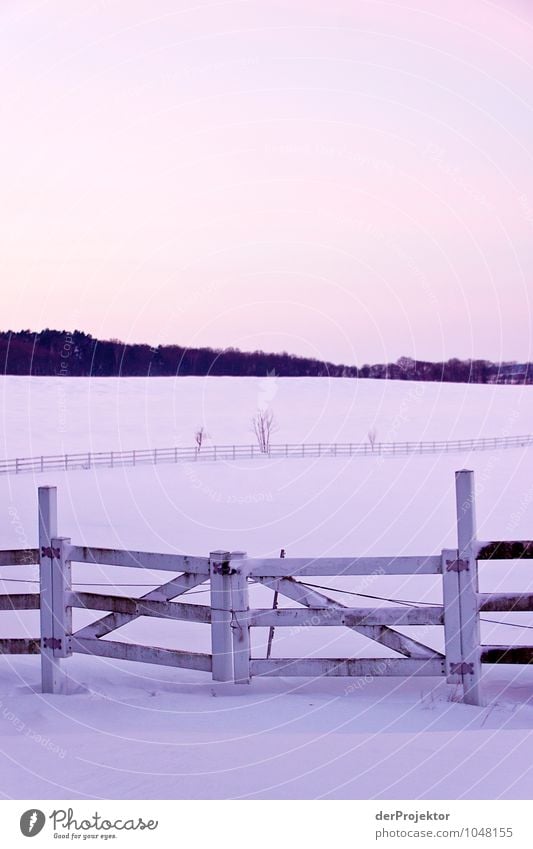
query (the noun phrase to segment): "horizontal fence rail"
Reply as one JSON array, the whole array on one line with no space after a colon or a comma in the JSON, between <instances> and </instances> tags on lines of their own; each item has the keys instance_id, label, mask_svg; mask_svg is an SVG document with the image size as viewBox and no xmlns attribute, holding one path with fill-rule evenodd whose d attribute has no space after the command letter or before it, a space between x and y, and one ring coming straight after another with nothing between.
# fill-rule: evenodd
<instances>
[{"instance_id":1,"label":"horizontal fence rail","mask_svg":"<svg viewBox=\"0 0 533 849\"><path fill-rule=\"evenodd\" d=\"M293 658L281 659L267 659L251 660L251 674L255 676L265 676L342 677L353 677L380 676L384 675L404 677L413 676L445 676L446 672L444 660L435 660L415 661L405 658L357 659L353 658L343 659L313 658L297 659Z\"/></svg>"},{"instance_id":2,"label":"horizontal fence rail","mask_svg":"<svg viewBox=\"0 0 533 849\"><path fill-rule=\"evenodd\" d=\"M351 626L366 625L390 625L399 626L422 625L444 625L444 612L443 607L436 606L414 607L403 606L399 607L390 606L378 608L333 608L329 607L306 609L260 609L250 610L249 619L250 626L267 627Z\"/></svg>"},{"instance_id":3,"label":"horizontal fence rail","mask_svg":"<svg viewBox=\"0 0 533 849\"><path fill-rule=\"evenodd\" d=\"M533 540L483 542L476 539L474 473L464 470L456 473L457 547L434 555L374 557L302 557L248 558L245 552L213 551L206 557L72 545L70 538L58 536L56 487L39 487L39 547L0 551L0 566L19 567L39 565L40 579L0 577L0 582L39 583L39 592L0 593L0 612L40 611L40 636L0 639L0 655L40 655L43 693L64 693L70 691L64 662L75 653L124 661L149 663L210 673L217 682L249 683L254 677L287 676L438 676L462 685L464 702L481 705L481 664L533 664L533 645L484 645L480 638L480 621L519 625L481 616L484 612L533 613L533 592L478 592L478 562L533 558ZM275 628L291 628L296 634L309 627L345 627L379 646L379 657L270 657ZM394 599L305 582L311 576L368 576L434 575L442 587L442 604ZM141 618L201 624L211 628L211 654L116 640L116 630ZM173 573L163 585L154 575L152 583L137 584L152 588L140 596L116 595L112 582L99 584L103 592L86 591L91 581L72 581L71 563L132 568ZM250 608L250 589L256 584L274 593L272 608ZM252 656L251 628L268 629L266 657ZM444 648L441 652L420 641L426 628L443 628ZM72 610L94 611L104 615L77 630L73 629ZM190 603L187 593L204 584L210 600L206 604ZM412 636L394 629L424 626ZM347 605L336 597L343 593L358 599ZM295 603L299 606L278 606L278 595ZM382 656L384 647L397 656Z\"/></svg>"},{"instance_id":4,"label":"horizontal fence rail","mask_svg":"<svg viewBox=\"0 0 533 849\"><path fill-rule=\"evenodd\" d=\"M40 646L40 638L2 638L0 641L0 655L4 654L11 655L29 655L40 654L41 649Z\"/></svg>"},{"instance_id":5,"label":"horizontal fence rail","mask_svg":"<svg viewBox=\"0 0 533 849\"><path fill-rule=\"evenodd\" d=\"M533 435L524 435L443 441L395 442L306 443L296 444L274 444L266 451L262 451L257 444L243 445L222 445L204 446L200 449L192 447L179 447L74 453L7 459L0 461L0 474L42 473L49 471L69 471L175 463L233 461L265 458L374 457L388 458L419 454L457 453L531 447L533 443Z\"/></svg>"},{"instance_id":6,"label":"horizontal fence rail","mask_svg":"<svg viewBox=\"0 0 533 849\"><path fill-rule=\"evenodd\" d=\"M437 574L442 571L441 556L406 556L407 557L317 558L255 559L250 562L250 569L249 573L251 577L302 576L330 576L388 574L400 575L421 574Z\"/></svg>"},{"instance_id":7,"label":"horizontal fence rail","mask_svg":"<svg viewBox=\"0 0 533 849\"><path fill-rule=\"evenodd\" d=\"M68 559L71 561L88 564L114 566L177 572L182 572L209 575L209 558L193 557L187 555L165 554L135 551L108 549L84 546L70 546L67 553Z\"/></svg>"},{"instance_id":8,"label":"horizontal fence rail","mask_svg":"<svg viewBox=\"0 0 533 849\"><path fill-rule=\"evenodd\" d=\"M91 639L78 639L74 637L72 641L74 650L79 653L109 658L161 665L210 672L212 668L211 655L195 653L169 649L157 648L138 644L106 641Z\"/></svg>"},{"instance_id":9,"label":"horizontal fence rail","mask_svg":"<svg viewBox=\"0 0 533 849\"><path fill-rule=\"evenodd\" d=\"M0 551L0 567L24 565L34 565L39 563L39 549L20 549L18 550L8 550Z\"/></svg>"}]
</instances>

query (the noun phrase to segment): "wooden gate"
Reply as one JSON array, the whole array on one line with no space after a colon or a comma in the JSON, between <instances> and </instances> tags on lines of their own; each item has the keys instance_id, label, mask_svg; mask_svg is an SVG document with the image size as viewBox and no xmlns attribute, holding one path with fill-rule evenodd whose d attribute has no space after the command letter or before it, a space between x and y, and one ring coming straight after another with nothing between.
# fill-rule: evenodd
<instances>
[{"instance_id":1,"label":"wooden gate","mask_svg":"<svg viewBox=\"0 0 533 849\"><path fill-rule=\"evenodd\" d=\"M473 472L456 472L457 547L434 555L383 557L249 559L244 552L214 551L207 558L72 545L71 540L57 534L57 491L50 487L39 487L39 549L0 551L0 566L40 563L40 593L0 595L0 611L40 609L41 636L28 639L0 639L0 653L41 654L43 692L66 693L65 659L75 653L179 667L211 673L214 680L244 684L258 676L438 676L462 683L465 703L481 704L481 663L533 663L533 646L483 646L480 640L480 613L486 611L533 612L533 593L480 593L478 586L478 560L533 558L533 542L481 542L476 539ZM272 658L251 656L251 628L303 628L341 625L396 653L397 657ZM386 607L345 606L332 595L309 585L309 577L434 575L442 578L442 604L391 601ZM142 616L201 623L211 627L211 654L192 652L104 639L116 630ZM73 590L71 562L170 572L171 579L138 598ZM444 626L444 652L440 652L396 629L414 625ZM299 607L250 608L250 589L255 583L297 603ZM104 613L98 620L73 632L72 612L75 607ZM209 581L210 605L189 604L185 594Z\"/></svg>"}]
</instances>

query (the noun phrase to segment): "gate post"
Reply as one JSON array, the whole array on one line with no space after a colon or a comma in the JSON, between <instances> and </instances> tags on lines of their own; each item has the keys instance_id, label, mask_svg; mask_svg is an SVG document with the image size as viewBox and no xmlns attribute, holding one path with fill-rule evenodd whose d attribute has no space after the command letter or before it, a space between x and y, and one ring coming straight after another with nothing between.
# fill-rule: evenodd
<instances>
[{"instance_id":1,"label":"gate post","mask_svg":"<svg viewBox=\"0 0 533 849\"><path fill-rule=\"evenodd\" d=\"M53 586L52 591L53 617L54 657L64 658L72 656L72 608L69 597L72 590L71 573L71 562L69 558L71 543L71 538L58 537L51 540L51 546L53 554L52 571Z\"/></svg>"},{"instance_id":2,"label":"gate post","mask_svg":"<svg viewBox=\"0 0 533 849\"><path fill-rule=\"evenodd\" d=\"M42 692L58 694L67 692L67 680L61 666L60 657L66 657L70 652L70 641L66 638L71 632L70 615L67 608L65 593L70 590L70 562L66 559L67 547L71 542L57 537L57 487L38 487L39 551L40 579L41 672Z\"/></svg>"},{"instance_id":3,"label":"gate post","mask_svg":"<svg viewBox=\"0 0 533 849\"><path fill-rule=\"evenodd\" d=\"M474 473L468 470L456 471L456 495L458 546L458 558L456 562L459 585L459 599L462 655L460 666L455 670L461 674L464 692L464 703L482 706L481 687L481 661L478 598L478 570L477 566Z\"/></svg>"},{"instance_id":4,"label":"gate post","mask_svg":"<svg viewBox=\"0 0 533 849\"><path fill-rule=\"evenodd\" d=\"M462 677L457 673L452 673L452 668L462 661L460 600L459 587L459 574L455 567L458 560L458 553L457 549L442 550L443 605L444 615L445 665L446 669L447 682L451 684L462 683Z\"/></svg>"},{"instance_id":5,"label":"gate post","mask_svg":"<svg viewBox=\"0 0 533 849\"><path fill-rule=\"evenodd\" d=\"M250 683L250 638L248 585L246 563L246 552L231 552L230 558L231 572L230 579L231 583L232 637L234 676L235 683Z\"/></svg>"},{"instance_id":6,"label":"gate post","mask_svg":"<svg viewBox=\"0 0 533 849\"><path fill-rule=\"evenodd\" d=\"M230 551L213 551L209 555L211 620L212 660L212 674L213 680L226 682L233 681L233 647L230 570Z\"/></svg>"}]
</instances>

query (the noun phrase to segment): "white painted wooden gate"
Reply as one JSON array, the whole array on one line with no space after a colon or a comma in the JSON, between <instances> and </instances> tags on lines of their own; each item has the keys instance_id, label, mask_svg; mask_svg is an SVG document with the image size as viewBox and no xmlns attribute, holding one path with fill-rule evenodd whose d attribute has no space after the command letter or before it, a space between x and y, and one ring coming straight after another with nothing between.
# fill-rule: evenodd
<instances>
[{"instance_id":1,"label":"white painted wooden gate","mask_svg":"<svg viewBox=\"0 0 533 849\"><path fill-rule=\"evenodd\" d=\"M464 701L481 705L481 663L533 663L533 647L483 646L480 641L480 611L533 611L533 593L482 594L478 588L478 560L533 557L533 542L479 542L476 538L473 472L456 472L457 548L426 556L258 559L248 558L244 552L213 551L208 558L78 546L58 535L56 488L39 487L39 550L0 552L0 565L40 563L40 594L0 595L0 610L40 609L41 636L31 639L0 639L0 653L41 653L43 692L67 693L65 659L76 653L171 666L208 672L218 681L245 683L258 676L440 676L463 685ZM253 657L250 648L251 628L303 628L341 625L396 653L396 657L287 658ZM317 576L359 576L363 575L434 575L442 578L443 602L439 605L400 604L392 599L388 607L350 607L308 585L306 578ZM141 616L195 622L211 627L211 654L191 652L104 639L114 631ZM139 598L72 590L71 562L172 572L170 580ZM297 603L299 607L250 609L249 588L257 583ZM411 625L444 626L444 649L443 653L395 629ZM72 608L101 611L105 616L73 632ZM185 594L207 581L210 585L210 605L188 604Z\"/></svg>"}]
</instances>

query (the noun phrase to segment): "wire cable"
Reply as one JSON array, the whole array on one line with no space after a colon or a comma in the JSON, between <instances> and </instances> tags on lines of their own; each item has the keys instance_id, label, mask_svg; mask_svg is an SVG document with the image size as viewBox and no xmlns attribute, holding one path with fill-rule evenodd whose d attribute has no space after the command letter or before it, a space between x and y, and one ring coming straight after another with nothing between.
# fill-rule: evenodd
<instances>
[{"instance_id":1,"label":"wire cable","mask_svg":"<svg viewBox=\"0 0 533 849\"><path fill-rule=\"evenodd\" d=\"M311 588L317 588L335 592L343 593L348 595L362 597L385 601L402 605L414 606L415 607L424 605L429 606L436 606L429 602L418 602L406 600L393 599L361 593L333 588L321 585L311 584L299 581L301 585ZM517 623L503 622L499 620L489 619L480 615L480 621L512 627L533 630L533 625L522 625ZM511 613L521 613L529 611L507 611Z\"/></svg>"}]
</instances>

